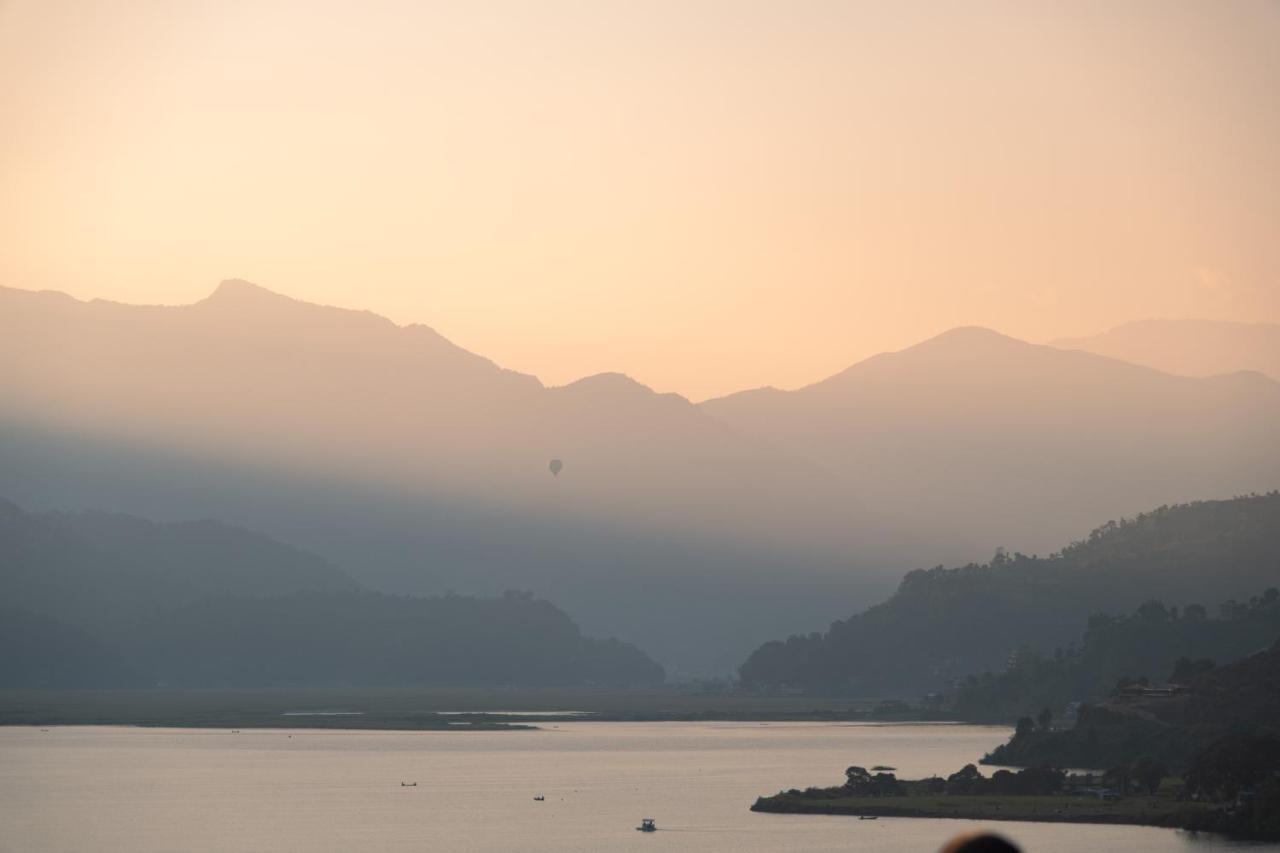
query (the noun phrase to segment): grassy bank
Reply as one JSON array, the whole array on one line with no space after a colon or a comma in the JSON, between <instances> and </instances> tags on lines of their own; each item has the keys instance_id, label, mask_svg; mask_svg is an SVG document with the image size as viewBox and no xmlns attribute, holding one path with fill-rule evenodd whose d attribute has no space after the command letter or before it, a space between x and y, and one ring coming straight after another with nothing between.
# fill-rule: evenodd
<instances>
[{"instance_id":1,"label":"grassy bank","mask_svg":"<svg viewBox=\"0 0 1280 853\"><path fill-rule=\"evenodd\" d=\"M801 794L784 793L771 797L761 797L751 809L758 812L855 815L862 816L970 819L988 821L1014 821L1129 824L1174 827L1184 826L1192 815L1208 807L1163 797L1131 797L1112 801L1076 796L1054 795L1046 796L954 795L871 797L834 797L817 799Z\"/></svg>"}]
</instances>

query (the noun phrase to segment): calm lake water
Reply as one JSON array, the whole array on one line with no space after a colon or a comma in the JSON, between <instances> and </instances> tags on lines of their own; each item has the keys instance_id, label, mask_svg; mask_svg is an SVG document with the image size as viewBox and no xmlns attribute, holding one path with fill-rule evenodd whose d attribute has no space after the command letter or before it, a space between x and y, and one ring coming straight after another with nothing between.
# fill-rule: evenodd
<instances>
[{"instance_id":1,"label":"calm lake water","mask_svg":"<svg viewBox=\"0 0 1280 853\"><path fill-rule=\"evenodd\" d=\"M755 814L747 810L756 796L784 788L838 783L848 764L895 766L903 777L952 772L1008 737L1008 729L976 726L716 723L589 723L568 720L536 732L421 732L137 729L120 727L0 728L0 849L7 851L727 851L934 851L951 835L978 825L970 822ZM1157 828L1001 823L994 827L1035 853L1093 850L1217 852L1242 846ZM645 835L634 830L641 817L656 817L660 832Z\"/></svg>"}]
</instances>

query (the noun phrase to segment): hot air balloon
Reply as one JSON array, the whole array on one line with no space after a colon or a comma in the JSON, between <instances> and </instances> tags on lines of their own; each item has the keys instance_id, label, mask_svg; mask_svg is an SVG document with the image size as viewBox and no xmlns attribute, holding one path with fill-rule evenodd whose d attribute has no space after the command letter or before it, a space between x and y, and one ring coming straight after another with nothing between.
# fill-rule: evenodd
<instances>
[{"instance_id":1,"label":"hot air balloon","mask_svg":"<svg viewBox=\"0 0 1280 853\"><path fill-rule=\"evenodd\" d=\"M553 476L558 476L563 466L561 459L556 458L549 461L549 469Z\"/></svg>"}]
</instances>

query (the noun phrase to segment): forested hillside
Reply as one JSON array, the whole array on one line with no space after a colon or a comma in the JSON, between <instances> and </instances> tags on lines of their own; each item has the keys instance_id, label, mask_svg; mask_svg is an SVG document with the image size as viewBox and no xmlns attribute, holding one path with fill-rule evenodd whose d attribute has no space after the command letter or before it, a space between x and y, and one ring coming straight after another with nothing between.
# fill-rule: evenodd
<instances>
[{"instance_id":1,"label":"forested hillside","mask_svg":"<svg viewBox=\"0 0 1280 853\"><path fill-rule=\"evenodd\" d=\"M1020 649L1046 654L1077 641L1088 618L1095 613L1124 613L1155 597L1186 614L1231 597L1244 599L1280 582L1280 491L1267 494L1165 507L1097 528L1089 536L1048 557L999 553L988 563L910 572L890 600L831 626L828 631L767 643L755 651L739 670L743 684L763 690L789 685L815 692L873 693L937 690L973 673L1004 669L1012 653Z\"/></svg>"},{"instance_id":2,"label":"forested hillside","mask_svg":"<svg viewBox=\"0 0 1280 853\"><path fill-rule=\"evenodd\" d=\"M149 682L167 686L206 687L441 685L504 685L537 686L657 684L663 680L663 669L636 648L617 641L585 638L575 624L554 605L519 592L486 599L456 596L421 598L364 592L308 593L260 599L232 596L212 598L166 612L142 624L122 641L128 659L136 664Z\"/></svg>"},{"instance_id":3,"label":"forested hillside","mask_svg":"<svg viewBox=\"0 0 1280 853\"><path fill-rule=\"evenodd\" d=\"M1059 730L1021 729L1010 742L997 748L985 759L988 763L1017 766L1106 767L1131 762L1146 754L1176 767L1187 765L1198 751L1225 736L1241 733L1266 737L1280 736L1280 642L1243 659L1192 678L1185 693L1152 696L1119 694L1106 702L1084 708L1076 727Z\"/></svg>"},{"instance_id":4,"label":"forested hillside","mask_svg":"<svg viewBox=\"0 0 1280 853\"><path fill-rule=\"evenodd\" d=\"M360 586L334 565L314 555L255 532L209 520L161 524L127 515L102 513L31 513L0 497L0 599L9 607L22 608L108 635L151 613L226 592L259 597L308 590L354 590Z\"/></svg>"},{"instance_id":5,"label":"forested hillside","mask_svg":"<svg viewBox=\"0 0 1280 853\"><path fill-rule=\"evenodd\" d=\"M1069 703L1104 701L1121 682L1188 683L1198 676L1266 648L1280 638L1280 591L1273 587L1245 602L1229 601L1210 611L1196 604L1180 610L1151 599L1129 616L1094 615L1080 643L1045 655L1029 651L1016 654L1004 671L969 676L948 701L948 707L962 720L1008 723L1025 716L1037 716L1046 709L1056 717Z\"/></svg>"},{"instance_id":6,"label":"forested hillside","mask_svg":"<svg viewBox=\"0 0 1280 853\"><path fill-rule=\"evenodd\" d=\"M27 513L9 501L0 503L0 687L132 687L136 686L243 687L334 685L508 685L651 684L663 681L663 669L632 645L586 637L562 610L527 593L510 593L496 598L392 596L365 590L329 562L256 533L211 521L159 524L127 516L100 514Z\"/></svg>"},{"instance_id":7,"label":"forested hillside","mask_svg":"<svg viewBox=\"0 0 1280 853\"><path fill-rule=\"evenodd\" d=\"M50 617L11 607L0 607L0 687L97 688L143 686L142 676L124 661L122 657L82 630L68 626Z\"/></svg>"}]
</instances>

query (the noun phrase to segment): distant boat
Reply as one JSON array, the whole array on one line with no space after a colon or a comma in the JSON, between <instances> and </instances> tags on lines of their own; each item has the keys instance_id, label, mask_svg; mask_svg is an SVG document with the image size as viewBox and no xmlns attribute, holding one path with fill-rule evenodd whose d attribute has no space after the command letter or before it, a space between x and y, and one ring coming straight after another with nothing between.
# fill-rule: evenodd
<instances>
[{"instance_id":1,"label":"distant boat","mask_svg":"<svg viewBox=\"0 0 1280 853\"><path fill-rule=\"evenodd\" d=\"M858 818L861 820L877 820L879 816L871 816L863 815Z\"/></svg>"},{"instance_id":2,"label":"distant boat","mask_svg":"<svg viewBox=\"0 0 1280 853\"><path fill-rule=\"evenodd\" d=\"M402 782L400 783L401 787L417 787L418 783L416 782Z\"/></svg>"},{"instance_id":3,"label":"distant boat","mask_svg":"<svg viewBox=\"0 0 1280 853\"><path fill-rule=\"evenodd\" d=\"M647 832L653 832L657 830L655 818L642 818L641 825L636 828L638 831Z\"/></svg>"},{"instance_id":4,"label":"distant boat","mask_svg":"<svg viewBox=\"0 0 1280 853\"><path fill-rule=\"evenodd\" d=\"M533 799L536 801L545 801L545 796L543 795L536 795Z\"/></svg>"}]
</instances>

